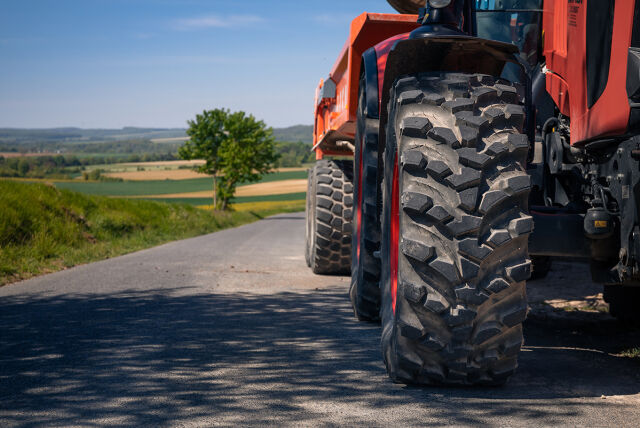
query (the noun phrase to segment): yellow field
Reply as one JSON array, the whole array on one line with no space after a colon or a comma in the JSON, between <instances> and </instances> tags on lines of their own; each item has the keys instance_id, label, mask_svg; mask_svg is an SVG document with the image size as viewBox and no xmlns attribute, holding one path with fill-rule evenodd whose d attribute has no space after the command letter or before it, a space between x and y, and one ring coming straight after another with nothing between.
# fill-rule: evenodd
<instances>
[{"instance_id":1,"label":"yellow field","mask_svg":"<svg viewBox=\"0 0 640 428\"><path fill-rule=\"evenodd\" d=\"M304 210L305 206L305 199L289 201L268 201L256 202L238 203L231 206L234 211L246 211L279 209L290 210ZM211 209L211 206L201 206L198 208Z\"/></svg>"},{"instance_id":2,"label":"yellow field","mask_svg":"<svg viewBox=\"0 0 640 428\"><path fill-rule=\"evenodd\" d=\"M98 165L87 168L88 170L95 169L105 169L104 175L110 177L134 181L169 180L177 180L207 177L207 175L195 171L191 169L178 169L182 166L191 166L195 167L203 164L204 160L194 160L188 161L180 160L178 161L165 161L147 162L127 163L108 165ZM289 167L275 169L276 172L299 171L307 170L306 168L298 167ZM145 168L140 172L138 168Z\"/></svg>"},{"instance_id":3,"label":"yellow field","mask_svg":"<svg viewBox=\"0 0 640 428\"><path fill-rule=\"evenodd\" d=\"M183 137L179 137L161 138L155 138L151 139L151 142L156 143L163 143L178 142L182 142L187 140L190 138L187 136Z\"/></svg>"},{"instance_id":4,"label":"yellow field","mask_svg":"<svg viewBox=\"0 0 640 428\"><path fill-rule=\"evenodd\" d=\"M237 187L235 195L237 197L275 195L294 193L306 192L307 184L307 180L303 179L294 179L292 180L285 180L270 182L252 184ZM155 195L145 195L144 198L200 198L212 196L212 191L208 190L207 191L180 193Z\"/></svg>"},{"instance_id":5,"label":"yellow field","mask_svg":"<svg viewBox=\"0 0 640 428\"><path fill-rule=\"evenodd\" d=\"M171 169L167 170L161 169L150 169L152 170L137 171L111 172L102 174L109 177L120 178L124 180L137 181L166 180L179 180L208 177L206 175L190 169Z\"/></svg>"},{"instance_id":6,"label":"yellow field","mask_svg":"<svg viewBox=\"0 0 640 428\"><path fill-rule=\"evenodd\" d=\"M188 165L194 166L198 166L203 164L206 162L203 160L176 160L172 161L162 161L140 162L134 162L126 163L114 164L114 166L131 166L136 167L140 166L145 167L149 166L168 167L176 167Z\"/></svg>"}]
</instances>

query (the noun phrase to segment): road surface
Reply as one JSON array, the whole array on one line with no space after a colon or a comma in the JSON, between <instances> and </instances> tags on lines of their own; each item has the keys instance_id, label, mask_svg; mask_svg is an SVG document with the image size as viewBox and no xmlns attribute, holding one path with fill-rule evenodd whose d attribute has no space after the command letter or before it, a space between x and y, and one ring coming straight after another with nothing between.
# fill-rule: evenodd
<instances>
[{"instance_id":1,"label":"road surface","mask_svg":"<svg viewBox=\"0 0 640 428\"><path fill-rule=\"evenodd\" d=\"M303 260L304 223L302 214L285 214L235 229L177 242L0 288L0 426L73 425L179 426L242 425L353 425L374 426L434 424L524 426L554 425L633 426L640 420L640 363L619 355L621 350L640 345L640 332L621 327L605 313L551 310L544 300L563 308L560 285L574 284L569 301L597 293L583 267L557 264L550 280L530 283L533 311L525 326L526 346L521 354L519 371L504 388L455 388L409 387L389 382L379 352L379 327L354 320L347 299L348 278L313 276Z\"/></svg>"}]
</instances>

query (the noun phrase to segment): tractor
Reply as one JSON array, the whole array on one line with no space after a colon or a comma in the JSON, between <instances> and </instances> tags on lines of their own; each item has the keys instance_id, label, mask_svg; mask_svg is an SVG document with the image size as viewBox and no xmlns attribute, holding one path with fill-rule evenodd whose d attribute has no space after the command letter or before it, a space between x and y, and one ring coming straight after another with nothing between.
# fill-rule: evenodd
<instances>
[{"instance_id":1,"label":"tractor","mask_svg":"<svg viewBox=\"0 0 640 428\"><path fill-rule=\"evenodd\" d=\"M501 385L514 373L523 340L523 323L528 312L525 283L531 276L544 277L553 258L581 259L590 269L594 282L601 283L612 315L630 322L640 318L640 36L640 0L388 0L401 14L364 13L351 22L350 35L329 75L317 87L315 97L314 147L317 163L309 172L306 217L306 262L316 274L351 274L349 296L357 319L382 324L381 347L386 370L393 381L410 384Z\"/></svg>"}]
</instances>

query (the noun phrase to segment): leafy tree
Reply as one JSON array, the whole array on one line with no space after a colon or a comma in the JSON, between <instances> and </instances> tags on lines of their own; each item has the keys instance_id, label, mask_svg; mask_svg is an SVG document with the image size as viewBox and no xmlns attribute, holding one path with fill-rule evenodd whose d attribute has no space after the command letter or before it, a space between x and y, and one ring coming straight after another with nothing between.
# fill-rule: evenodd
<instances>
[{"instance_id":1,"label":"leafy tree","mask_svg":"<svg viewBox=\"0 0 640 428\"><path fill-rule=\"evenodd\" d=\"M271 171L278 157L274 149L274 141L271 128L266 127L263 121L256 120L253 115L248 115L241 111L232 113L224 109L216 109L197 114L195 120L189 120L187 134L190 138L179 150L179 155L184 159L204 159L205 163L197 169L201 172L213 175L213 200L215 209L227 209L229 201L234 197L236 186L241 183L258 181L265 174Z\"/></svg>"}]
</instances>

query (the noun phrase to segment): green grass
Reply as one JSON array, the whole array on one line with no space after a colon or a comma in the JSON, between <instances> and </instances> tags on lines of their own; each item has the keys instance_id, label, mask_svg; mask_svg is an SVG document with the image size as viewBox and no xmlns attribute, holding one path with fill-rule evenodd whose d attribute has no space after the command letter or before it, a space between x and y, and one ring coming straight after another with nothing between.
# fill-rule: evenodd
<instances>
[{"instance_id":1,"label":"green grass","mask_svg":"<svg viewBox=\"0 0 640 428\"><path fill-rule=\"evenodd\" d=\"M207 177L194 179L178 180L131 181L117 182L54 182L55 186L60 189L64 189L89 194L111 196L157 195L204 191L211 190L212 186L212 179ZM260 182L268 182L295 179L307 179L307 171L284 171L266 175Z\"/></svg>"},{"instance_id":2,"label":"green grass","mask_svg":"<svg viewBox=\"0 0 640 428\"><path fill-rule=\"evenodd\" d=\"M624 350L621 353L617 354L617 356L634 359L640 359L640 347L634 347L636 348L632 348Z\"/></svg>"},{"instance_id":3,"label":"green grass","mask_svg":"<svg viewBox=\"0 0 640 428\"><path fill-rule=\"evenodd\" d=\"M0 281L0 285L76 265L119 255L178 239L195 236L254 221L279 212L296 211L299 207L288 205L275 206L260 210L236 212L212 212L184 204L168 204L144 200L120 199L86 195L42 184L0 180Z\"/></svg>"},{"instance_id":4,"label":"green grass","mask_svg":"<svg viewBox=\"0 0 640 428\"><path fill-rule=\"evenodd\" d=\"M125 196L166 194L204 191L212 189L212 180L209 178L195 178L197 179L175 180L139 181L107 182L56 182L54 183L57 188L88 194L108 196Z\"/></svg>"}]
</instances>

